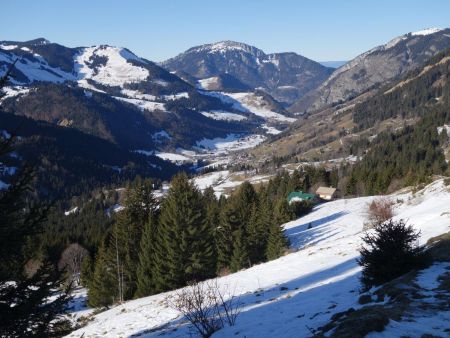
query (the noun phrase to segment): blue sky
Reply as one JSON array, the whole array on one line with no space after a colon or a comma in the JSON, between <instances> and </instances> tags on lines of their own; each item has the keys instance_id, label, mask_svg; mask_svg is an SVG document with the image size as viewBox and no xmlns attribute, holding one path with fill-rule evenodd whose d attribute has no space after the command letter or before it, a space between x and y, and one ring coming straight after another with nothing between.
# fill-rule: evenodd
<instances>
[{"instance_id":1,"label":"blue sky","mask_svg":"<svg viewBox=\"0 0 450 338\"><path fill-rule=\"evenodd\" d=\"M354 0L271 0L119 0L2 0L2 17L0 21L0 40L27 40L43 36L51 41L70 46L88 46L96 44L107 44L126 47L139 55L155 61L161 61L196 45L223 40L233 40L248 43L269 52L293 51L318 61L335 60L347 60L375 46L386 42L397 35L430 27L450 28L450 0L389 0L358 1Z\"/></svg>"}]
</instances>

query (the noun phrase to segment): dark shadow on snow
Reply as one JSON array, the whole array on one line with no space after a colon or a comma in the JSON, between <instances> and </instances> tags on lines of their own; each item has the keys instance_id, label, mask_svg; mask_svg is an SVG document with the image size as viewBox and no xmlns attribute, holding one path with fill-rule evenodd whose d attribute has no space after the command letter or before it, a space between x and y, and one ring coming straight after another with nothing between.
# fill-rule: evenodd
<instances>
[{"instance_id":1,"label":"dark shadow on snow","mask_svg":"<svg viewBox=\"0 0 450 338\"><path fill-rule=\"evenodd\" d=\"M340 231L337 229L329 229L328 227L329 223L333 222L343 216L349 213L347 212L341 211L322 218L298 225L291 228L285 230L285 234L290 240L291 246L295 248L300 249L306 244L316 244L323 240L324 240L335 234Z\"/></svg>"},{"instance_id":2,"label":"dark shadow on snow","mask_svg":"<svg viewBox=\"0 0 450 338\"><path fill-rule=\"evenodd\" d=\"M240 296L241 307L256 305L260 305L252 309L241 313L238 318L238 323L244 323L248 322L253 323L260 321L262 324L266 320L270 320L272 315L283 313L281 309L285 307L287 302L292 303L288 305L288 308L292 306L296 309L294 313L286 313L285 321L294 320L298 320L304 317L309 320L313 319L318 316L326 316L322 320L327 321L332 314L330 310L332 307L342 311L336 301L336 295L342 288L337 284L346 283L354 284L355 275L343 278L342 280L325 285L313 285L327 279L331 278L349 271L357 266L356 260L352 258L345 261L330 268L307 274L285 283L277 284L273 287L249 292ZM138 332L128 337L157 337L174 331L175 335L181 337L189 337L189 327L183 317L178 318L154 328ZM302 297L310 297L315 294L319 297L325 294L329 297L326 307L317 313L311 314L307 306L302 307ZM230 332L233 328L225 327L224 330ZM311 287L310 289L298 292L297 290L306 288ZM267 309L268 306L274 308L273 311ZM253 337L247 333L247 338ZM288 296L293 291L294 295ZM357 290L354 290L355 294L355 299Z\"/></svg>"}]
</instances>

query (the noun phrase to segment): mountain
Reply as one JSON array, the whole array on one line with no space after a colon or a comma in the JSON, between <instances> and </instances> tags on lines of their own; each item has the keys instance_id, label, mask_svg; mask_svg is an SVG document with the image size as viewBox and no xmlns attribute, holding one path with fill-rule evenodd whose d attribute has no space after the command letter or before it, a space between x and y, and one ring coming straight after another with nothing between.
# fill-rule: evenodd
<instances>
[{"instance_id":1,"label":"mountain","mask_svg":"<svg viewBox=\"0 0 450 338\"><path fill-rule=\"evenodd\" d=\"M321 85L304 96L291 106L290 110L295 112L316 110L325 106L337 103L356 96L367 90L398 78L409 71L425 63L429 58L450 46L450 29L428 29L411 33L394 38L386 44L376 47L358 56L333 72L329 78Z\"/></svg>"},{"instance_id":2,"label":"mountain","mask_svg":"<svg viewBox=\"0 0 450 338\"><path fill-rule=\"evenodd\" d=\"M218 82L214 79L225 75L232 77L241 83L252 88L257 88L265 90L277 100L286 103L291 103L300 98L307 92L317 87L330 75L333 70L318 63L295 53L281 53L265 54L262 50L246 44L232 41L223 41L215 43L207 44L191 48L175 57L165 61L161 65L171 71L186 73L200 81L201 86ZM235 89L226 84L222 84L221 90Z\"/></svg>"},{"instance_id":3,"label":"mountain","mask_svg":"<svg viewBox=\"0 0 450 338\"><path fill-rule=\"evenodd\" d=\"M400 79L394 80L341 103L319 109L313 113L302 114L287 130L256 148L248 151L247 163L263 165L275 156L282 158L288 168L295 168L302 163L311 161L328 166L334 163L344 162L352 164L362 157L367 158L368 151L376 145L380 150L376 155L377 161L364 161L373 173L378 162L382 163L380 167L385 167L389 156L383 151L390 148L390 141L402 142L391 148L404 152L398 159L405 163L406 153L405 147L413 145L413 136L421 138L423 142L414 145L418 150L425 146L425 134L434 136L436 130L450 130L446 127L450 122L447 115L450 110L450 84L449 80L450 47L430 58L422 65L402 75ZM450 144L444 137L440 142L434 143L426 157L427 161L434 157L431 150L437 150L442 146L446 161L450 161ZM389 175L381 176L388 182L395 176L400 175L399 165L395 163L396 169ZM425 168L439 171L439 164L434 167L429 163ZM420 169L414 168L413 174L419 173ZM424 159L419 153L415 160ZM403 178L397 178L396 183L401 182ZM413 163L411 157L408 162ZM414 142L419 141L415 137Z\"/></svg>"},{"instance_id":4,"label":"mountain","mask_svg":"<svg viewBox=\"0 0 450 338\"><path fill-rule=\"evenodd\" d=\"M334 68L338 68L342 66L348 62L349 61L320 61L319 63L324 66Z\"/></svg>"},{"instance_id":5,"label":"mountain","mask_svg":"<svg viewBox=\"0 0 450 338\"><path fill-rule=\"evenodd\" d=\"M7 41L0 41L0 75L5 73L11 63L17 60L10 76L11 87L5 89L6 94L2 101L3 110L9 113L26 116L33 119L71 128L102 138L129 150L142 149L148 151L194 147L201 139L213 139L219 137L226 137L230 134L245 134L252 133L263 124L271 122L248 109L238 109L232 100L225 102L207 91L197 88L181 78L150 61L137 56L127 49L105 45L86 47L69 48L41 38L25 42ZM248 91L250 88L231 76L224 74L218 78L219 87L227 86L239 91ZM281 113L291 115L282 108ZM269 106L273 99L268 97ZM260 128L261 134L267 132Z\"/></svg>"}]
</instances>

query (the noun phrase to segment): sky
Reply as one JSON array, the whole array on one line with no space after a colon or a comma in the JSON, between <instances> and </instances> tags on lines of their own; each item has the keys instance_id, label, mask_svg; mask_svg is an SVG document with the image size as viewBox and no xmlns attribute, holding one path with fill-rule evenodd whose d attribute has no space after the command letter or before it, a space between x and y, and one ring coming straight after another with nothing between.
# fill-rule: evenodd
<instances>
[{"instance_id":1,"label":"sky","mask_svg":"<svg viewBox=\"0 0 450 338\"><path fill-rule=\"evenodd\" d=\"M193 46L224 40L232 40L247 43L261 49L267 53L278 52L295 52L317 61L348 60L373 47L387 42L396 36L430 27L445 28L450 27L450 1L446 0L358 0L155 0L0 0L2 11L0 22L0 40L25 41L40 37L71 47L105 44L126 47L138 55L154 61L161 61L174 56Z\"/></svg>"}]
</instances>

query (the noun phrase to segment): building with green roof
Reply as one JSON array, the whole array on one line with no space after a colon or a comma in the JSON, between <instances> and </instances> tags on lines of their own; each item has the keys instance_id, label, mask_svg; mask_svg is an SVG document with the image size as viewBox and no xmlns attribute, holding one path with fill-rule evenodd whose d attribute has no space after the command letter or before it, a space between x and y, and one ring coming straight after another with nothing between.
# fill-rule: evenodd
<instances>
[{"instance_id":1,"label":"building with green roof","mask_svg":"<svg viewBox=\"0 0 450 338\"><path fill-rule=\"evenodd\" d=\"M305 193L301 191L297 191L299 192L292 192L288 194L287 200L289 204L296 202L307 201L312 201L316 200L317 196L315 194Z\"/></svg>"}]
</instances>

